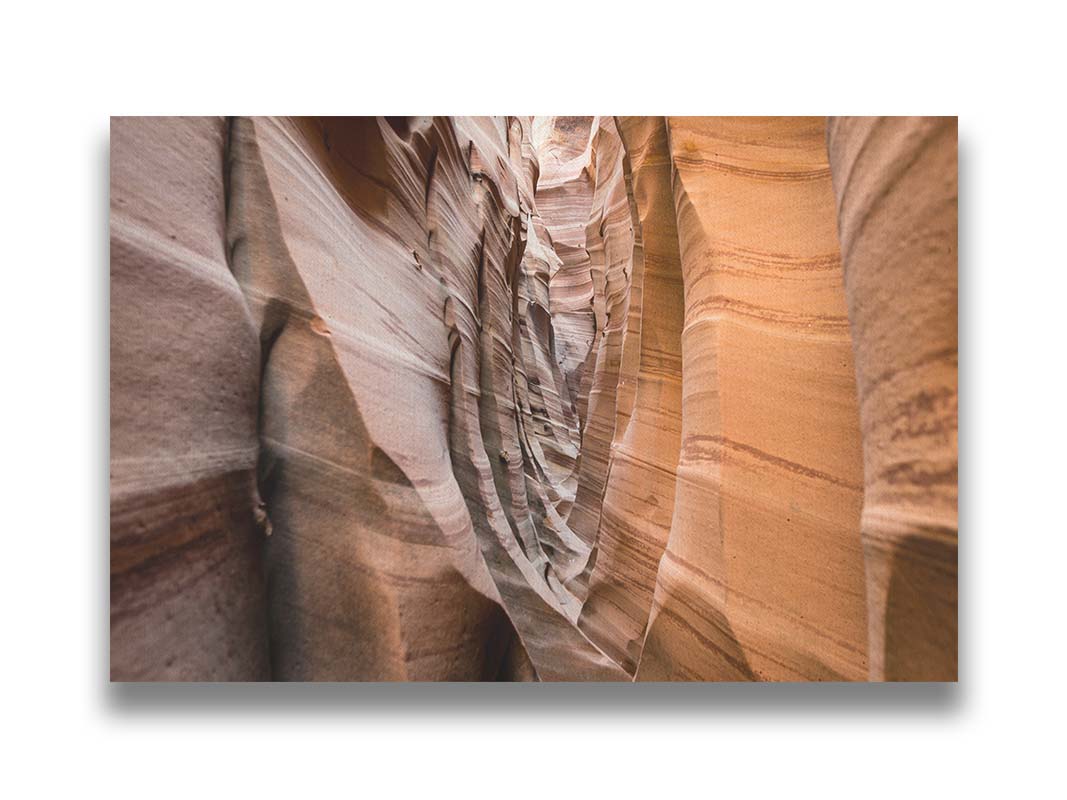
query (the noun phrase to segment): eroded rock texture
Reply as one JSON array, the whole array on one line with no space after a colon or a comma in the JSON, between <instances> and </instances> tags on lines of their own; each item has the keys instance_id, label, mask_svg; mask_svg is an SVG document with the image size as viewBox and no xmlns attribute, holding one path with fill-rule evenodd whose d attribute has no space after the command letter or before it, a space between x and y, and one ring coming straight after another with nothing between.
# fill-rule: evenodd
<instances>
[{"instance_id":1,"label":"eroded rock texture","mask_svg":"<svg viewBox=\"0 0 1067 800\"><path fill-rule=\"evenodd\" d=\"M640 326L631 338L639 338L635 363L627 366L636 370L636 391L628 420L615 438L588 600L582 613L581 626L632 674L639 658L658 564L666 542L674 500L680 434L681 382L680 340L683 321L683 293L670 184L670 164L665 123L661 118L623 118L618 121L630 158L635 272L641 272Z\"/></svg>"},{"instance_id":2,"label":"eroded rock texture","mask_svg":"<svg viewBox=\"0 0 1067 800\"><path fill-rule=\"evenodd\" d=\"M811 119L545 117L405 118L115 119L112 126L111 311L112 677L123 680L863 680L898 679L955 678L956 320L954 120L835 120Z\"/></svg>"}]
</instances>

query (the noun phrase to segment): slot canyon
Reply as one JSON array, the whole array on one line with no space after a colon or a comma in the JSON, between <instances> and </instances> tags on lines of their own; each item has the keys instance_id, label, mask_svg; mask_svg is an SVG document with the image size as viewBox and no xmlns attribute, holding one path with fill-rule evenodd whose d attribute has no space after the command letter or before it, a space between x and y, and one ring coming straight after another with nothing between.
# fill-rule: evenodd
<instances>
[{"instance_id":1,"label":"slot canyon","mask_svg":"<svg viewBox=\"0 0 1067 800\"><path fill-rule=\"evenodd\" d=\"M110 330L111 678L120 681L949 681L957 680L957 120L925 117L522 117L114 118L111 125Z\"/></svg>"}]
</instances>

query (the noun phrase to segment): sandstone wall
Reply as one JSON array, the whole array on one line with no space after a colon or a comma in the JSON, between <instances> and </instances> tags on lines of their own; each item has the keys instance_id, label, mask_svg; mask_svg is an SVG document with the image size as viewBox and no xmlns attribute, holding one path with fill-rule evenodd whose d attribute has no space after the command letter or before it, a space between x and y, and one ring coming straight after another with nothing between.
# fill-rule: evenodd
<instances>
[{"instance_id":1,"label":"sandstone wall","mask_svg":"<svg viewBox=\"0 0 1067 800\"><path fill-rule=\"evenodd\" d=\"M256 477L260 357L256 332L241 291L227 265L224 163L228 126L224 119L120 119L113 120L110 197L111 307L110 391L111 395L111 675L117 680L245 680L269 677L267 622Z\"/></svg>"},{"instance_id":2,"label":"sandstone wall","mask_svg":"<svg viewBox=\"0 0 1067 800\"><path fill-rule=\"evenodd\" d=\"M871 678L875 680L955 680L957 673L958 405L957 122L955 118L836 118L829 121L828 136L845 270L845 282L856 357L865 478L862 532L867 574Z\"/></svg>"},{"instance_id":3,"label":"sandstone wall","mask_svg":"<svg viewBox=\"0 0 1067 800\"><path fill-rule=\"evenodd\" d=\"M665 123L661 118L620 118L617 123L629 156L634 215L635 264L639 263L641 287L640 337L634 402L624 430L615 437L588 597L579 623L585 631L631 673L635 670L648 617L657 566L667 538L673 508L681 423L681 363L680 344L683 316L683 298L677 234L671 197L670 162Z\"/></svg>"},{"instance_id":4,"label":"sandstone wall","mask_svg":"<svg viewBox=\"0 0 1067 800\"><path fill-rule=\"evenodd\" d=\"M115 119L112 126L111 329L112 677L125 680L821 680L956 678L956 121L906 118L396 117L392 118Z\"/></svg>"},{"instance_id":5,"label":"sandstone wall","mask_svg":"<svg viewBox=\"0 0 1067 800\"><path fill-rule=\"evenodd\" d=\"M195 244L212 247L213 291L230 303L229 318L201 304L192 312L214 324L195 339L158 335L152 326L160 315L151 298L113 298L113 364L140 377L147 367L118 346L146 340L176 385L200 378L206 358L242 375L188 390L217 405L219 395L235 406L216 435L170 385L146 398L142 386L112 379L113 475L145 448L158 460L169 456L145 430L175 416L184 429L175 437L196 454L234 451L246 494L211 500L216 513L248 523L213 533L232 549L260 513L263 531L248 549L250 563L266 558L266 614L259 591L258 657L244 656L224 678L341 679L621 678L626 675L585 638L573 623L580 609L563 584L584 566L589 547L571 534L555 506L574 497L565 480L577 455L576 425L561 408L563 379L552 349L547 286L553 251L528 244L541 223L533 221L534 159L528 119L326 119L322 120L246 119L194 123L211 133L202 157L182 149L189 136L179 121L122 121L133 129L150 128L140 140L115 140L112 197L151 190L160 177L142 168L149 138L159 143L159 159L184 192L193 154L206 164L203 194L170 210L137 203L153 220L203 215ZM151 648L150 584L128 590L135 632L119 626L127 595L113 606L113 675L129 676ZM112 267L115 292L134 282L117 248ZM189 620L183 629L205 651L222 650ZM113 504L121 510L127 481L113 478ZM178 254L179 268L188 271L209 259ZM150 402L158 417L140 421L136 406ZM129 479L136 503L148 504L148 491ZM185 485L193 481L196 468L174 463ZM204 675L202 664L188 659L182 676ZM262 664L269 618L271 669ZM126 530L115 524L113 558ZM148 255L171 252L152 239ZM194 535L182 518L178 538ZM252 591L244 580L227 591Z\"/></svg>"},{"instance_id":6,"label":"sandstone wall","mask_svg":"<svg viewBox=\"0 0 1067 800\"><path fill-rule=\"evenodd\" d=\"M550 275L550 308L556 335L556 355L566 381L567 390L580 426L584 423L589 390L591 353L598 328L594 308L594 287L586 229L591 213L596 180L593 149L592 117L547 117L535 119L534 141L540 168L536 191L536 202L559 262ZM591 542L592 533L578 527L584 539Z\"/></svg>"},{"instance_id":7,"label":"sandstone wall","mask_svg":"<svg viewBox=\"0 0 1067 800\"><path fill-rule=\"evenodd\" d=\"M823 120L819 118L671 118L668 122L674 179L673 192L685 286L685 323L682 335L682 446L670 539L657 578L656 597L638 679L765 679L773 680L864 679L867 670L863 564L858 536L862 472L854 374Z\"/></svg>"}]
</instances>

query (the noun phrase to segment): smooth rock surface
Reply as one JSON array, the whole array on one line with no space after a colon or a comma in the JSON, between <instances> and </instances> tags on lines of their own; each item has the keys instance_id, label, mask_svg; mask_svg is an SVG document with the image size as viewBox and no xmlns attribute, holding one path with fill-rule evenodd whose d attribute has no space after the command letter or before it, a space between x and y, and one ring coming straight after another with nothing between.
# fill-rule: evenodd
<instances>
[{"instance_id":1,"label":"smooth rock surface","mask_svg":"<svg viewBox=\"0 0 1067 800\"><path fill-rule=\"evenodd\" d=\"M226 263L224 161L229 125L222 118L166 119L115 118L112 123L110 240L111 252L111 467L111 676L117 680L257 680L269 677L261 528L255 476L259 390L259 345L243 296Z\"/></svg>"},{"instance_id":2,"label":"smooth rock surface","mask_svg":"<svg viewBox=\"0 0 1067 800\"><path fill-rule=\"evenodd\" d=\"M956 118L843 118L830 119L828 138L844 261L846 290L856 358L865 476L862 534L866 563L871 680L957 680L958 405L957 126Z\"/></svg>"},{"instance_id":3,"label":"smooth rock surface","mask_svg":"<svg viewBox=\"0 0 1067 800\"><path fill-rule=\"evenodd\" d=\"M674 177L674 197L685 286L685 322L682 338L682 446L670 539L657 576L656 598L637 679L790 680L858 680L867 675L863 559L858 538L862 472L855 383L823 118L671 118L668 123Z\"/></svg>"}]
</instances>

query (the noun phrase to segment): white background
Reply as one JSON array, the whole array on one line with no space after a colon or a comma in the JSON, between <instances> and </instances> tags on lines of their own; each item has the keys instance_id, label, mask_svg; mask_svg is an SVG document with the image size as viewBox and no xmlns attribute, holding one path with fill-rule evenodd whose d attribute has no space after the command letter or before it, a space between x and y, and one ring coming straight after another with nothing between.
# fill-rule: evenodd
<instances>
[{"instance_id":1,"label":"white background","mask_svg":"<svg viewBox=\"0 0 1067 800\"><path fill-rule=\"evenodd\" d=\"M384 796L539 797L946 797L988 791L994 796L1044 796L1063 791L1065 576L1064 478L1065 208L1064 28L1043 3L982 4L814 2L732 4L645 2L322 3L214 2L142 3L8 5L3 28L0 210L3 281L0 611L2 615L0 789L5 796L104 794L117 797ZM960 114L961 538L961 684L955 689L872 687L599 687L595 686L231 687L130 692L107 686L108 115L154 113L385 113Z\"/></svg>"}]
</instances>

